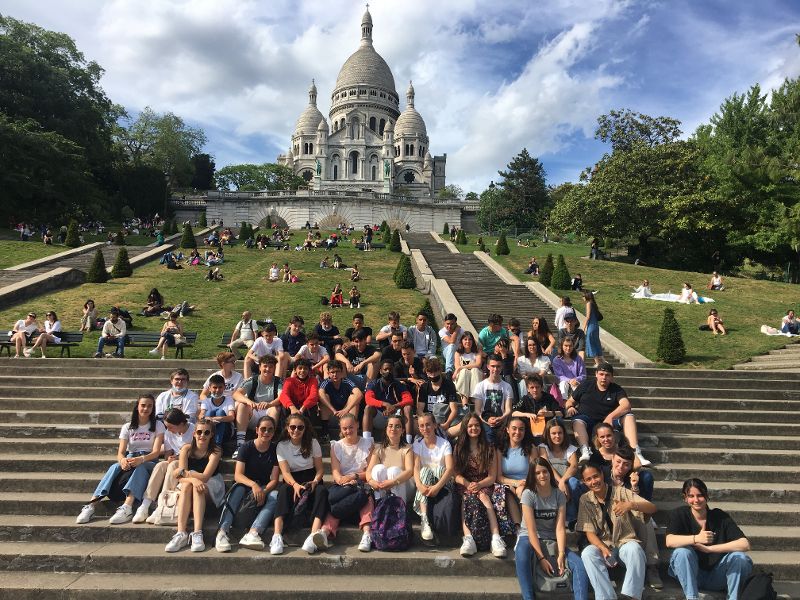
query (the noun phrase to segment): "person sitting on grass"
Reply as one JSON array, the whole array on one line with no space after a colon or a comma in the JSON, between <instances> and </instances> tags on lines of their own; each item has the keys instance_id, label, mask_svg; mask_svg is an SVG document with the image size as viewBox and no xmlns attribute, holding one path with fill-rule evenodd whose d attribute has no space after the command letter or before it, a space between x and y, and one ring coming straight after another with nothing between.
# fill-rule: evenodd
<instances>
[{"instance_id":1,"label":"person sitting on grass","mask_svg":"<svg viewBox=\"0 0 800 600\"><path fill-rule=\"evenodd\" d=\"M88 332L95 329L98 316L97 310L94 302L92 299L88 299L84 305L82 310L81 325L79 331L84 332Z\"/></svg>"},{"instance_id":2,"label":"person sitting on grass","mask_svg":"<svg viewBox=\"0 0 800 600\"><path fill-rule=\"evenodd\" d=\"M693 289L690 283L684 281L681 293L678 300L679 303L688 304L697 304L699 300L697 293Z\"/></svg>"},{"instance_id":3,"label":"person sitting on grass","mask_svg":"<svg viewBox=\"0 0 800 600\"><path fill-rule=\"evenodd\" d=\"M338 282L333 289L330 296L329 303L332 308L341 308L344 302L343 297L343 291L341 286Z\"/></svg>"},{"instance_id":4,"label":"person sitting on grass","mask_svg":"<svg viewBox=\"0 0 800 600\"><path fill-rule=\"evenodd\" d=\"M712 290L723 291L725 288L723 284L722 279L718 272L714 271L708 285L708 289Z\"/></svg>"},{"instance_id":5,"label":"person sitting on grass","mask_svg":"<svg viewBox=\"0 0 800 600\"><path fill-rule=\"evenodd\" d=\"M148 295L145 307L144 307L142 312L143 316L158 316L164 309L164 300L157 288L153 288Z\"/></svg>"},{"instance_id":6,"label":"person sitting on grass","mask_svg":"<svg viewBox=\"0 0 800 600\"><path fill-rule=\"evenodd\" d=\"M800 321L795 317L795 310L789 309L786 314L782 319L781 326L781 333L787 333L792 335L796 335L800 334Z\"/></svg>"},{"instance_id":7,"label":"person sitting on grass","mask_svg":"<svg viewBox=\"0 0 800 600\"><path fill-rule=\"evenodd\" d=\"M575 277L571 281L571 290L576 291L583 291L583 282L581 274L577 273Z\"/></svg>"},{"instance_id":8,"label":"person sitting on grass","mask_svg":"<svg viewBox=\"0 0 800 600\"><path fill-rule=\"evenodd\" d=\"M360 279L360 272L357 265L355 264L354 264L351 270L351 272L350 281L355 282L359 281Z\"/></svg>"},{"instance_id":9,"label":"person sitting on grass","mask_svg":"<svg viewBox=\"0 0 800 600\"><path fill-rule=\"evenodd\" d=\"M53 344L58 344L62 341L59 335L62 331L61 323L53 310L46 313L46 319L44 323L45 327L45 331L39 335L33 345L30 349L24 349L23 352L26 357L30 357L36 348L40 348L42 358L46 358L46 348L48 343Z\"/></svg>"},{"instance_id":10,"label":"person sitting on grass","mask_svg":"<svg viewBox=\"0 0 800 600\"><path fill-rule=\"evenodd\" d=\"M278 267L277 263L273 262L269 270L268 279L270 282L274 282L279 281L280 277L280 270Z\"/></svg>"},{"instance_id":11,"label":"person sitting on grass","mask_svg":"<svg viewBox=\"0 0 800 600\"><path fill-rule=\"evenodd\" d=\"M357 286L353 285L349 292L349 305L351 309L361 308L361 294Z\"/></svg>"},{"instance_id":12,"label":"person sitting on grass","mask_svg":"<svg viewBox=\"0 0 800 600\"><path fill-rule=\"evenodd\" d=\"M707 319L707 325L713 333L715 335L726 335L726 329L724 326L723 322L715 308L713 308L709 311L709 315Z\"/></svg>"},{"instance_id":13,"label":"person sitting on grass","mask_svg":"<svg viewBox=\"0 0 800 600\"><path fill-rule=\"evenodd\" d=\"M534 276L538 276L540 268L535 255L530 260L528 266L524 272L525 274L529 274Z\"/></svg>"}]
</instances>

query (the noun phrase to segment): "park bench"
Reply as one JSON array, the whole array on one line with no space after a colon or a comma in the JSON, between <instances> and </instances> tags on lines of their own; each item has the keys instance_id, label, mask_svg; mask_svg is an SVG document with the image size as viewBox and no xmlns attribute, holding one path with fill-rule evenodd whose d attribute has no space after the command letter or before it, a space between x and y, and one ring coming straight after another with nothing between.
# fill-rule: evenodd
<instances>
[{"instance_id":1,"label":"park bench","mask_svg":"<svg viewBox=\"0 0 800 600\"><path fill-rule=\"evenodd\" d=\"M152 332L127 332L126 347L145 347L154 348L158 343L160 339L160 333ZM184 332L185 341L175 345L175 358L184 358L183 350L188 347L192 347L196 341L197 337L197 332Z\"/></svg>"},{"instance_id":2,"label":"park bench","mask_svg":"<svg viewBox=\"0 0 800 600\"><path fill-rule=\"evenodd\" d=\"M70 351L71 347L76 347L82 342L84 336L83 332L60 332L58 336L62 341L58 344L48 344L48 348L60 348L61 352L60 356L63 357L66 350L67 357L71 357ZM10 336L7 331L0 334L0 357L5 349L9 357L11 349L14 345L10 340ZM29 347L33 344L27 344ZM34 339L39 335L37 334Z\"/></svg>"},{"instance_id":3,"label":"park bench","mask_svg":"<svg viewBox=\"0 0 800 600\"><path fill-rule=\"evenodd\" d=\"M216 347L221 348L228 350L228 345L231 340L231 333L222 334L220 342ZM241 346L236 348L234 353L240 361L243 357L239 352L239 350L243 350L246 353L248 349L246 346Z\"/></svg>"}]
</instances>

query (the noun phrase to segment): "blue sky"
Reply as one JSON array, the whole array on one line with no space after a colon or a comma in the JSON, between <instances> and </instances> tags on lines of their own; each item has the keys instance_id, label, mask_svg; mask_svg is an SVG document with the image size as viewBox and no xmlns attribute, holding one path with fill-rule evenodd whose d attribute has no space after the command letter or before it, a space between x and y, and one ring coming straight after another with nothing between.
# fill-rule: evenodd
<instances>
[{"instance_id":1,"label":"blue sky","mask_svg":"<svg viewBox=\"0 0 800 600\"><path fill-rule=\"evenodd\" d=\"M592 138L598 115L623 106L652 115L667 115L681 120L687 136L716 111L723 99L758 82L766 91L800 74L800 49L794 39L800 31L800 3L791 0L729 1L544 0L540 1L424 0L375 0L369 4L374 23L374 45L392 69L401 99L411 78L416 91L416 107L426 121L432 154L448 154L448 182L480 192L523 146L543 161L551 184L577 180L582 169L596 161L607 148ZM159 112L171 111L204 130L209 138L205 150L214 156L218 167L233 163L272 161L288 148L295 121L307 102L307 89L313 76L319 89L318 108L327 115L335 79L343 62L358 46L364 3L345 0L66 0L58 1L3 0L2 13L71 35L86 56L106 69L102 84L110 98L135 113L147 105Z\"/></svg>"}]
</instances>

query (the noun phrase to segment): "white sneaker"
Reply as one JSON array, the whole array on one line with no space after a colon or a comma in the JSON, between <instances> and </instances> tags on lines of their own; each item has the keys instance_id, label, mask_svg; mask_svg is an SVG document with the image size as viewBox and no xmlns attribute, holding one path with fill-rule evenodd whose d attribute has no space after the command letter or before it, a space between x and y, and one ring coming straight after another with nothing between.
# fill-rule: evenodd
<instances>
[{"instance_id":1,"label":"white sneaker","mask_svg":"<svg viewBox=\"0 0 800 600\"><path fill-rule=\"evenodd\" d=\"M159 353L159 349L157 348L153 348L155 349L148 350L149 354L153 355L157 355Z\"/></svg>"},{"instance_id":2,"label":"white sneaker","mask_svg":"<svg viewBox=\"0 0 800 600\"><path fill-rule=\"evenodd\" d=\"M314 554L318 549L316 545L313 540L314 534L310 534L303 543L302 548L305 551L309 554Z\"/></svg>"},{"instance_id":3,"label":"white sneaker","mask_svg":"<svg viewBox=\"0 0 800 600\"><path fill-rule=\"evenodd\" d=\"M191 546L190 550L193 552L200 552L204 551L206 547L204 542L203 535L202 531L194 531L190 536L191 542Z\"/></svg>"},{"instance_id":4,"label":"white sneaker","mask_svg":"<svg viewBox=\"0 0 800 600\"><path fill-rule=\"evenodd\" d=\"M215 548L218 552L223 553L231 551L231 545L226 531L221 529L220 529L216 535L215 544Z\"/></svg>"},{"instance_id":5,"label":"white sneaker","mask_svg":"<svg viewBox=\"0 0 800 600\"><path fill-rule=\"evenodd\" d=\"M248 532L240 539L239 544L240 546L256 550L263 550L265 545L259 534Z\"/></svg>"},{"instance_id":6,"label":"white sneaker","mask_svg":"<svg viewBox=\"0 0 800 600\"><path fill-rule=\"evenodd\" d=\"M422 539L426 541L430 541L434 539L434 534L427 517L422 517L421 521L422 527L421 535Z\"/></svg>"},{"instance_id":7,"label":"white sneaker","mask_svg":"<svg viewBox=\"0 0 800 600\"><path fill-rule=\"evenodd\" d=\"M270 543L269 550L271 555L281 555L284 551L284 544L282 536L279 534L274 534L272 538Z\"/></svg>"},{"instance_id":8,"label":"white sneaker","mask_svg":"<svg viewBox=\"0 0 800 600\"><path fill-rule=\"evenodd\" d=\"M163 354L160 358L162 360L166 360L166 358Z\"/></svg>"},{"instance_id":9,"label":"white sneaker","mask_svg":"<svg viewBox=\"0 0 800 600\"><path fill-rule=\"evenodd\" d=\"M92 518L95 512L95 508L94 504L88 504L84 506L76 519L76 524L84 524L89 522Z\"/></svg>"},{"instance_id":10,"label":"white sneaker","mask_svg":"<svg viewBox=\"0 0 800 600\"><path fill-rule=\"evenodd\" d=\"M170 553L177 552L189 543L189 535L185 532L176 532L172 538L165 547L165 551Z\"/></svg>"},{"instance_id":11,"label":"white sneaker","mask_svg":"<svg viewBox=\"0 0 800 600\"><path fill-rule=\"evenodd\" d=\"M579 464L583 464L589 462L591 456L591 452L587 446L585 446L581 448L581 453L579 457Z\"/></svg>"},{"instance_id":12,"label":"white sneaker","mask_svg":"<svg viewBox=\"0 0 800 600\"><path fill-rule=\"evenodd\" d=\"M641 466L646 467L651 466L652 462L643 456L641 449L638 446L635 450L635 454L636 458L638 458Z\"/></svg>"},{"instance_id":13,"label":"white sneaker","mask_svg":"<svg viewBox=\"0 0 800 600\"><path fill-rule=\"evenodd\" d=\"M31 357L32 353L32 349L25 348L23 351L24 356L28 358Z\"/></svg>"},{"instance_id":14,"label":"white sneaker","mask_svg":"<svg viewBox=\"0 0 800 600\"><path fill-rule=\"evenodd\" d=\"M131 520L133 515L133 511L131 507L125 504L124 504L119 507L109 520L109 524L121 524Z\"/></svg>"},{"instance_id":15,"label":"white sneaker","mask_svg":"<svg viewBox=\"0 0 800 600\"><path fill-rule=\"evenodd\" d=\"M157 513L153 512L145 519L145 522L151 524L155 524L156 522L156 514Z\"/></svg>"},{"instance_id":16,"label":"white sneaker","mask_svg":"<svg viewBox=\"0 0 800 600\"><path fill-rule=\"evenodd\" d=\"M471 535L467 535L462 538L464 539L460 548L460 554L465 557L474 555L477 551L477 547L475 541Z\"/></svg>"},{"instance_id":17,"label":"white sneaker","mask_svg":"<svg viewBox=\"0 0 800 600\"><path fill-rule=\"evenodd\" d=\"M149 506L140 505L134 515L132 519L132 523L137 524L146 522L149 515Z\"/></svg>"},{"instance_id":18,"label":"white sneaker","mask_svg":"<svg viewBox=\"0 0 800 600\"><path fill-rule=\"evenodd\" d=\"M333 545L330 543L328 537L328 533L324 529L320 529L312 534L313 543L317 548L321 550L329 548Z\"/></svg>"},{"instance_id":19,"label":"white sneaker","mask_svg":"<svg viewBox=\"0 0 800 600\"><path fill-rule=\"evenodd\" d=\"M498 558L505 558L507 555L506 545L502 538L498 536L493 536L491 543L491 551L492 555Z\"/></svg>"},{"instance_id":20,"label":"white sneaker","mask_svg":"<svg viewBox=\"0 0 800 600\"><path fill-rule=\"evenodd\" d=\"M367 552L371 551L371 547L372 543L371 534L368 532L364 532L362 536L361 540L358 546L358 550L363 552Z\"/></svg>"}]
</instances>

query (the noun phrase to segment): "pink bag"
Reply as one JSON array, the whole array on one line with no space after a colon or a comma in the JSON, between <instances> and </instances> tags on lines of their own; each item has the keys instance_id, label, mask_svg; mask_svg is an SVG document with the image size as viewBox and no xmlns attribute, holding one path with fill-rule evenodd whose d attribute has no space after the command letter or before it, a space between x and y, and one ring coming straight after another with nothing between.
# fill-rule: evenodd
<instances>
[{"instance_id":1,"label":"pink bag","mask_svg":"<svg viewBox=\"0 0 800 600\"><path fill-rule=\"evenodd\" d=\"M565 408L565 401L561 394L560 389L557 383L552 383L549 392L554 398L559 405L563 408Z\"/></svg>"}]
</instances>

